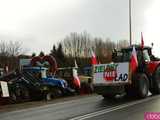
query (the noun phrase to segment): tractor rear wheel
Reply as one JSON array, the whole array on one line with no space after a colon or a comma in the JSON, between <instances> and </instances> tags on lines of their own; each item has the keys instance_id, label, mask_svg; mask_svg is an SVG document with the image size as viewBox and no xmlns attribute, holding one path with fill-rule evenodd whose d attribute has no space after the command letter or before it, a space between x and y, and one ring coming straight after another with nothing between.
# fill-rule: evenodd
<instances>
[{"instance_id":1,"label":"tractor rear wheel","mask_svg":"<svg viewBox=\"0 0 160 120\"><path fill-rule=\"evenodd\" d=\"M160 94L160 65L155 72L153 77L153 81L152 79L153 82L152 81L151 92L153 94Z\"/></svg>"},{"instance_id":2,"label":"tractor rear wheel","mask_svg":"<svg viewBox=\"0 0 160 120\"><path fill-rule=\"evenodd\" d=\"M53 88L53 89L48 91L47 93L46 91L45 98L48 102L49 101L62 96L62 91L58 88Z\"/></svg>"},{"instance_id":3,"label":"tractor rear wheel","mask_svg":"<svg viewBox=\"0 0 160 120\"><path fill-rule=\"evenodd\" d=\"M149 81L147 77L144 73L140 73L136 74L134 78L135 86L136 95L141 98L144 98L148 96L149 88Z\"/></svg>"},{"instance_id":4,"label":"tractor rear wheel","mask_svg":"<svg viewBox=\"0 0 160 120\"><path fill-rule=\"evenodd\" d=\"M10 94L11 103L16 103L25 102L30 100L30 96L29 91L27 87L21 84L17 83L16 82L15 87L14 92L13 90Z\"/></svg>"}]
</instances>

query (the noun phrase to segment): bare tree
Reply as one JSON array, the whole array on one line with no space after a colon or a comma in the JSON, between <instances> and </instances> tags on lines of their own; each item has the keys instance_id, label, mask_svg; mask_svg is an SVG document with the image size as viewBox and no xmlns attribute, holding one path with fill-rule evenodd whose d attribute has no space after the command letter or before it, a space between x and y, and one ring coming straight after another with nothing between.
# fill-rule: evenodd
<instances>
[{"instance_id":1,"label":"bare tree","mask_svg":"<svg viewBox=\"0 0 160 120\"><path fill-rule=\"evenodd\" d=\"M122 40L118 41L117 45L117 49L121 49L122 48L130 46L129 45L129 41L127 40Z\"/></svg>"},{"instance_id":2,"label":"bare tree","mask_svg":"<svg viewBox=\"0 0 160 120\"><path fill-rule=\"evenodd\" d=\"M21 54L22 46L20 42L16 41L15 42L11 41L7 42L3 41L0 41L0 67L1 67L5 68L3 67L8 66L9 68L9 70L11 70L17 67L18 65L18 55L19 55Z\"/></svg>"},{"instance_id":3,"label":"bare tree","mask_svg":"<svg viewBox=\"0 0 160 120\"><path fill-rule=\"evenodd\" d=\"M13 42L13 41L6 42L4 41L0 41L0 55L3 56L1 55L6 56L17 56L21 53L22 47L21 48L21 43L17 41Z\"/></svg>"},{"instance_id":4,"label":"bare tree","mask_svg":"<svg viewBox=\"0 0 160 120\"><path fill-rule=\"evenodd\" d=\"M1 41L0 44L0 56L8 56L7 43L3 41Z\"/></svg>"},{"instance_id":5,"label":"bare tree","mask_svg":"<svg viewBox=\"0 0 160 120\"><path fill-rule=\"evenodd\" d=\"M121 49L119 48L126 47L129 45L129 44L127 40L121 40L117 43L116 43L108 38L106 39L105 40L99 37L94 37L96 38L91 37L87 32L78 33L74 32L64 38L65 39L60 42L62 44L64 55L70 59L74 59L76 58L80 60L78 62L83 64L84 63L87 65L90 62L88 61L91 56L91 52L89 51L93 50L96 54L98 60L102 63L110 62L112 57L112 51L116 48ZM70 62L74 60L68 60ZM84 62L85 61L86 61L88 62Z\"/></svg>"},{"instance_id":6,"label":"bare tree","mask_svg":"<svg viewBox=\"0 0 160 120\"><path fill-rule=\"evenodd\" d=\"M22 52L21 43L17 41L13 42L14 41L10 41L8 44L7 49L9 50L7 50L10 56L17 56Z\"/></svg>"},{"instance_id":7,"label":"bare tree","mask_svg":"<svg viewBox=\"0 0 160 120\"><path fill-rule=\"evenodd\" d=\"M86 32L80 33L80 34L73 32L75 33L71 33L68 37L67 35L63 41L61 41L61 43L64 49L65 54L69 56L77 57L81 57L88 56L89 53L88 52L91 47L92 49L92 44L90 35Z\"/></svg>"}]
</instances>

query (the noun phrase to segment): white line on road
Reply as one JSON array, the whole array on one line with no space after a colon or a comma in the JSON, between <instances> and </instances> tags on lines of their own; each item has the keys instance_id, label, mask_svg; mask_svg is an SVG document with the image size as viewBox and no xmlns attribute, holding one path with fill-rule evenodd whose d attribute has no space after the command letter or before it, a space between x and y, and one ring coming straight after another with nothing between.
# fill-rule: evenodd
<instances>
[{"instance_id":1,"label":"white line on road","mask_svg":"<svg viewBox=\"0 0 160 120\"><path fill-rule=\"evenodd\" d=\"M70 119L71 120L82 120L95 117L101 115L112 112L118 110L128 107L139 104L145 102L155 99L160 97L160 96L152 96L154 97L145 98L147 99L140 100L125 104L120 105L110 108L108 108L98 111L84 115L75 117Z\"/></svg>"}]
</instances>

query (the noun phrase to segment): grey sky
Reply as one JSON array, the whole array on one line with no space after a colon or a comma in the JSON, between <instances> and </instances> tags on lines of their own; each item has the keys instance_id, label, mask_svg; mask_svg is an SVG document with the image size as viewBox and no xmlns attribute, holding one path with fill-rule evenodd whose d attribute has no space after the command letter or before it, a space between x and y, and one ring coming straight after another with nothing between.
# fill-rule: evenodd
<instances>
[{"instance_id":1,"label":"grey sky","mask_svg":"<svg viewBox=\"0 0 160 120\"><path fill-rule=\"evenodd\" d=\"M22 42L24 47L30 49L29 53L38 52L42 50L48 53L52 47L53 43L55 43L63 39L67 35L71 32L81 32L86 31L94 37L95 36L104 38L109 38L115 41L123 39L129 39L128 16L128 0L0 0L0 40L4 40L6 41L13 40L17 40ZM157 39L158 43L158 28L155 33L155 27L160 24L155 25L154 23L152 26L152 22L160 22L158 21L154 21L154 19L160 18L160 14L152 14L156 9L160 8L160 4L159 0L132 0L133 24L133 38L134 42L140 42L140 32L144 32L144 37L146 45L152 42L151 38ZM148 16L152 16L153 20ZM148 35L151 31L152 35ZM154 47L156 48L157 43Z\"/></svg>"}]
</instances>

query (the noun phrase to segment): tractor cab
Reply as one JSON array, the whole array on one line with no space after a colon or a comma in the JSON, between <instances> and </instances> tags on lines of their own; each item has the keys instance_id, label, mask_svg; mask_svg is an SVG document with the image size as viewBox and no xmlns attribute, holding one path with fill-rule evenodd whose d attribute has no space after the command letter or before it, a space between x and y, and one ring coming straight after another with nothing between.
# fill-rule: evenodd
<instances>
[{"instance_id":1,"label":"tractor cab","mask_svg":"<svg viewBox=\"0 0 160 120\"><path fill-rule=\"evenodd\" d=\"M148 62L146 61L151 61L150 56L152 55L151 50L151 48L149 47L144 47L142 50L141 46L135 46L135 50L136 48L138 62L143 61ZM123 59L125 61L126 61L130 60L133 47L127 47L129 48L124 48L121 50L123 54L122 60Z\"/></svg>"},{"instance_id":2,"label":"tractor cab","mask_svg":"<svg viewBox=\"0 0 160 120\"><path fill-rule=\"evenodd\" d=\"M160 59L156 57L152 54L152 48L147 46L144 46L143 50L140 45L135 45L136 53L137 53L138 67L137 72L145 72L149 74L150 75L154 74L154 72L159 64L160 64ZM127 62L131 60L131 57L133 46L129 46L131 47L123 48L119 51L114 51L112 55L113 62Z\"/></svg>"},{"instance_id":3,"label":"tractor cab","mask_svg":"<svg viewBox=\"0 0 160 120\"><path fill-rule=\"evenodd\" d=\"M130 61L133 47L126 47L128 48L123 48L119 51L113 51L112 56L113 61L116 62L125 62ZM143 49L139 46L135 46L135 50L136 48L138 62L143 61L143 60L147 62L147 61L151 61L152 58L153 60L153 54L152 56L151 48L149 47L144 47Z\"/></svg>"}]
</instances>

